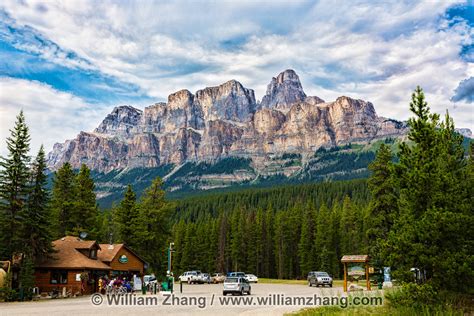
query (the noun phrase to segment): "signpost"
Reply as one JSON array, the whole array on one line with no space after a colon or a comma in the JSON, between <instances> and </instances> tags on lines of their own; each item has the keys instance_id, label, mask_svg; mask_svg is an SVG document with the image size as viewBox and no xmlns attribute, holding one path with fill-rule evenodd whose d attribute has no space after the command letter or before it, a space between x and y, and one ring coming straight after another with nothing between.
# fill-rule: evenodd
<instances>
[{"instance_id":1,"label":"signpost","mask_svg":"<svg viewBox=\"0 0 474 316\"><path fill-rule=\"evenodd\" d=\"M344 255L341 260L343 264L344 268L344 282L343 286L344 288L344 292L347 292L347 275L354 276L358 278L365 274L366 280L366 284L367 290L371 290L369 276L369 268L368 264L369 260L369 255ZM356 266L350 267L348 272L348 263L359 263L364 264L365 268L361 266Z\"/></svg>"}]
</instances>

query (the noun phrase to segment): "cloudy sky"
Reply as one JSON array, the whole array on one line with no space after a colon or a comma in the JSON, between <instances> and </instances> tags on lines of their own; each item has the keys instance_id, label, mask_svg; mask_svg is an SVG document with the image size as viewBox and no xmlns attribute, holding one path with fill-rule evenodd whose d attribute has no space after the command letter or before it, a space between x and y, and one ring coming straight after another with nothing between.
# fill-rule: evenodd
<instances>
[{"instance_id":1,"label":"cloudy sky","mask_svg":"<svg viewBox=\"0 0 474 316\"><path fill-rule=\"evenodd\" d=\"M307 95L316 95L328 101L344 95L371 101L380 115L402 120L409 118L408 106L411 92L419 84L425 89L431 109L442 114L448 109L454 118L457 127L474 128L474 1L436 1L256 1L172 1L87 1L59 1L1 0L0 8L0 154L5 154L5 140L19 110L24 109L32 135L32 149L36 151L42 142L48 152L54 143L73 137L81 130L91 131L115 105L129 104L140 108L165 99L170 93L185 88L193 92L203 87L217 85L234 78L255 91L260 100L271 78L288 67L297 71Z\"/></svg>"}]
</instances>

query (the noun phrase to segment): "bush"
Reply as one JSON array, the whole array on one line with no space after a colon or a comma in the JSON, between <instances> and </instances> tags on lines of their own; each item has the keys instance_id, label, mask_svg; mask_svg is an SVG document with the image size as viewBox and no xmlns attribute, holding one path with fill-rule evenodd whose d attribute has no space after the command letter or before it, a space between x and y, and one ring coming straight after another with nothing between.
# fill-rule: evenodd
<instances>
[{"instance_id":1,"label":"bush","mask_svg":"<svg viewBox=\"0 0 474 316\"><path fill-rule=\"evenodd\" d=\"M439 294L431 284L424 284L420 285L413 283L406 283L400 288L389 291L384 295L387 300L389 305L395 308L397 308L401 306L413 308L422 311L426 305L435 306L441 305L441 300Z\"/></svg>"}]
</instances>

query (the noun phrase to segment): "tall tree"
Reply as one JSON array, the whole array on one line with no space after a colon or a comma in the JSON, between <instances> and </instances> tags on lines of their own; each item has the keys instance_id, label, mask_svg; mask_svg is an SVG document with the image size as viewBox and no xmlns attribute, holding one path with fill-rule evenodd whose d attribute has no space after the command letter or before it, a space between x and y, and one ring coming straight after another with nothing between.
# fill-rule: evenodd
<instances>
[{"instance_id":1,"label":"tall tree","mask_svg":"<svg viewBox=\"0 0 474 316\"><path fill-rule=\"evenodd\" d=\"M47 189L47 182L45 153L42 145L32 165L32 186L28 201L27 207L22 211L22 237L24 244L24 248L30 248L30 253L34 262L38 258L46 257L52 250L52 233L51 222L52 218L48 204L49 202L49 193Z\"/></svg>"},{"instance_id":2,"label":"tall tree","mask_svg":"<svg viewBox=\"0 0 474 316\"><path fill-rule=\"evenodd\" d=\"M16 252L22 252L24 244L21 237L21 213L27 205L30 190L29 183L30 178L29 167L30 157L28 156L30 139L29 131L25 121L23 111L17 116L14 128L10 130L11 136L6 139L8 153L6 157L1 157L0 162L0 232L0 258L11 258L11 255Z\"/></svg>"},{"instance_id":3,"label":"tall tree","mask_svg":"<svg viewBox=\"0 0 474 316\"><path fill-rule=\"evenodd\" d=\"M53 185L51 203L52 212L54 217L55 233L56 237L60 237L64 236L68 233L72 232L76 224L74 218L72 217L75 212L76 203L76 189L75 174L70 164L67 161L62 167L55 172L53 181Z\"/></svg>"},{"instance_id":4,"label":"tall tree","mask_svg":"<svg viewBox=\"0 0 474 316\"><path fill-rule=\"evenodd\" d=\"M468 164L462 145L462 137L456 133L452 120L447 113L444 122L439 122L439 115L431 113L421 88L417 87L413 94L410 109L415 116L409 120L410 131L408 137L412 144L404 143L400 146L399 161L395 169L400 194L399 201L399 214L389 235L389 243L386 251L392 264L401 272L399 278L409 278L409 268L416 267L426 272L426 276L436 287L457 291L468 291L470 286L474 281L474 258L473 254L474 216L472 216L472 181L468 171ZM461 283L455 281L463 279Z\"/></svg>"},{"instance_id":5,"label":"tall tree","mask_svg":"<svg viewBox=\"0 0 474 316\"><path fill-rule=\"evenodd\" d=\"M156 178L152 182L151 186L145 190L138 207L140 216L139 222L141 226L137 230L137 243L136 250L143 255L145 259L149 262L152 269L155 273L163 273L166 269L167 262L166 257L167 241L169 240L171 224L170 222L171 204L165 200L165 194L162 188L163 183L160 178Z\"/></svg>"},{"instance_id":6,"label":"tall tree","mask_svg":"<svg viewBox=\"0 0 474 316\"><path fill-rule=\"evenodd\" d=\"M139 217L138 209L136 203L136 195L131 185L128 185L123 199L120 203L119 206L114 209L114 221L116 225L118 234L118 240L132 247L136 245L134 238L137 229L136 225Z\"/></svg>"},{"instance_id":7,"label":"tall tree","mask_svg":"<svg viewBox=\"0 0 474 316\"><path fill-rule=\"evenodd\" d=\"M90 173L90 169L84 164L82 164L80 169L75 178L75 195L74 210L71 215L71 220L74 226L73 231L74 229L77 233L84 231L88 233L90 238L94 238L96 233L95 229L97 225L97 213L96 195L94 191L95 185Z\"/></svg>"},{"instance_id":8,"label":"tall tree","mask_svg":"<svg viewBox=\"0 0 474 316\"><path fill-rule=\"evenodd\" d=\"M372 197L365 220L365 227L369 253L375 266L380 267L383 265L383 259L385 256L381 253L397 213L397 195L392 174L393 172L392 154L389 146L382 144L377 152L376 159L368 166L372 174L368 181L368 186L371 192Z\"/></svg>"}]
</instances>

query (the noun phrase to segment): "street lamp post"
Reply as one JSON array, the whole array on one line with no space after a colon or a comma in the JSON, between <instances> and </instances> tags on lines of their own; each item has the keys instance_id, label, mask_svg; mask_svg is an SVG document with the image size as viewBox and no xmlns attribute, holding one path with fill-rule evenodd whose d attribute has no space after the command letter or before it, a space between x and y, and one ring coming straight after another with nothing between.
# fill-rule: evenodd
<instances>
[{"instance_id":1,"label":"street lamp post","mask_svg":"<svg viewBox=\"0 0 474 316\"><path fill-rule=\"evenodd\" d=\"M174 252L173 246L174 248L174 242L172 242L169 244L168 253L168 275L171 275L172 273L172 252Z\"/></svg>"}]
</instances>

